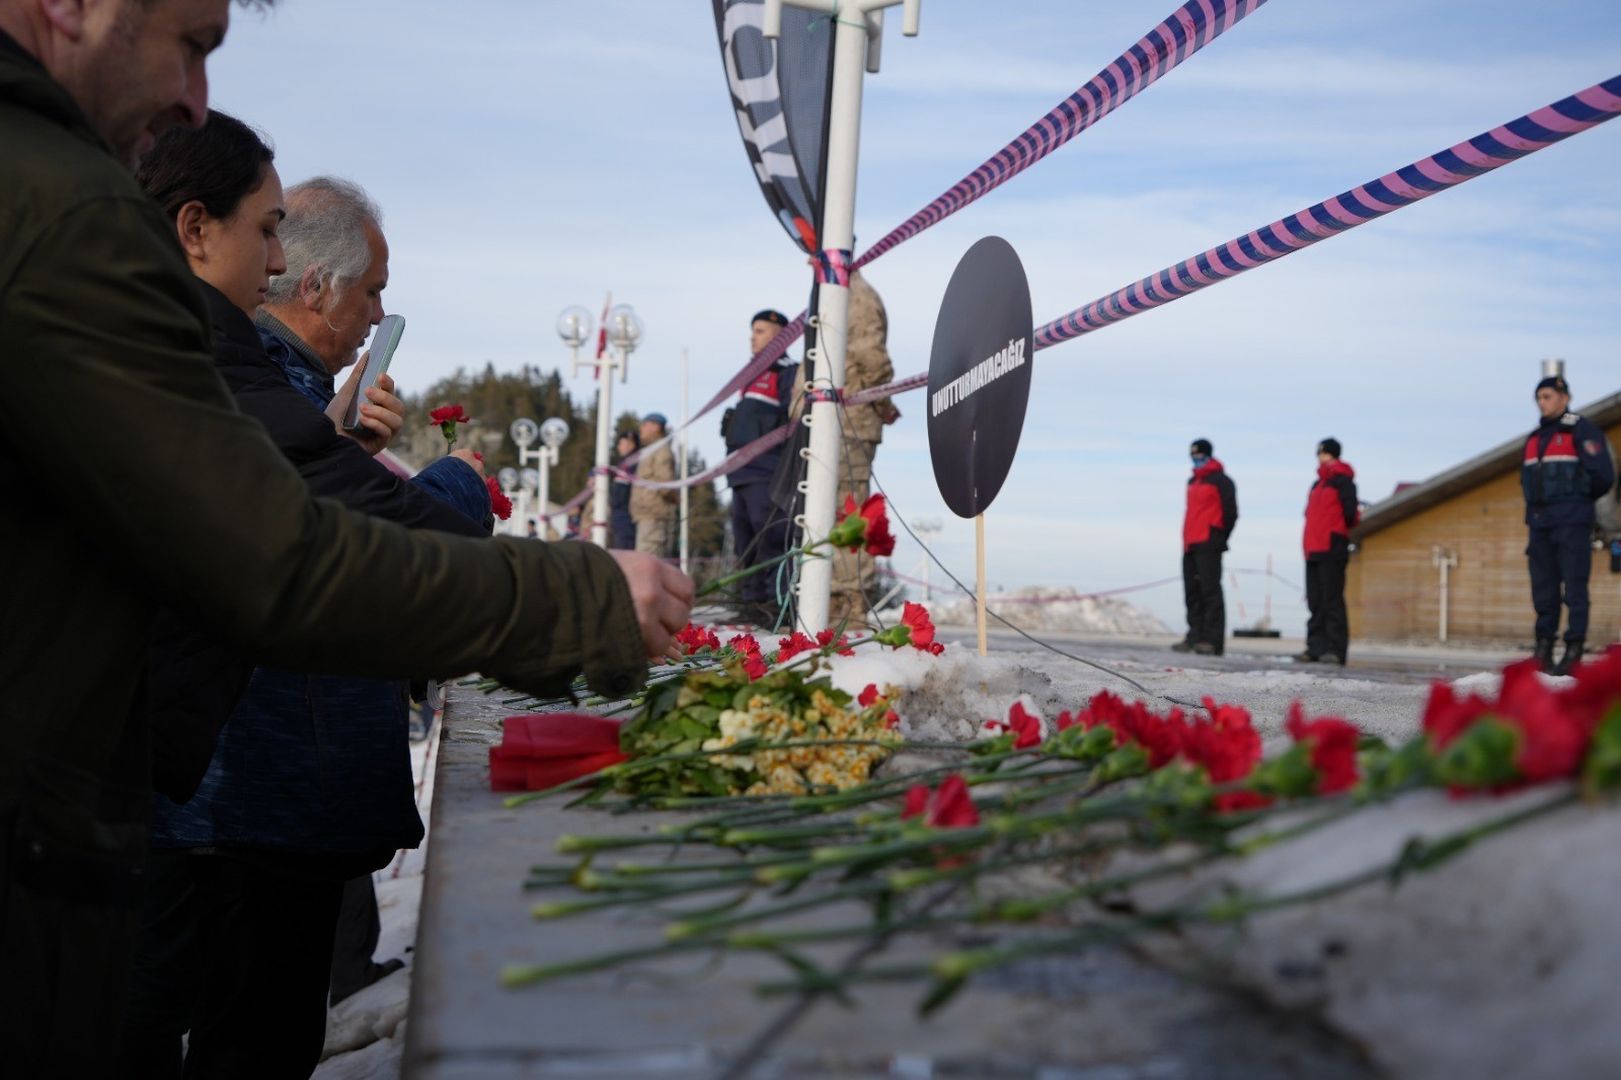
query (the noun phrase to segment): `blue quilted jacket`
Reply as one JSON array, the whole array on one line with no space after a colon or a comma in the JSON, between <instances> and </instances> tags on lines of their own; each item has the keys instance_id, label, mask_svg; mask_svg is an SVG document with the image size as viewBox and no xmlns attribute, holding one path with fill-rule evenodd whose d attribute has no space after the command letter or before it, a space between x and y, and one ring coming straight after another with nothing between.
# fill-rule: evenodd
<instances>
[{"instance_id":1,"label":"blue quilted jacket","mask_svg":"<svg viewBox=\"0 0 1621 1080\"><path fill-rule=\"evenodd\" d=\"M260 666L253 669L246 690L231 713L195 795L181 805L158 795L152 837L154 846L244 848L354 860L351 870L384 865L395 849L419 844L424 831L416 806L409 752L407 686L393 681L311 675ZM374 461L356 462L348 439L331 442L332 424L321 412L333 394L333 380L283 327L261 328L262 350L244 316L216 309L216 349L223 374L246 414L258 416L316 493L409 525L480 535L490 512L486 484L465 463L449 457L434 462L407 484L399 484ZM236 341L220 341L221 334L234 334Z\"/></svg>"}]
</instances>

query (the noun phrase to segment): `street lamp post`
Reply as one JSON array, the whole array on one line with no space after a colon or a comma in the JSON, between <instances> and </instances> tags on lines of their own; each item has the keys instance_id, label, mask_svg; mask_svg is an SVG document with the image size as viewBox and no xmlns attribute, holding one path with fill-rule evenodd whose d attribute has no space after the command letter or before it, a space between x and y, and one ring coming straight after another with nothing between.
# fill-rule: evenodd
<instances>
[{"instance_id":1,"label":"street lamp post","mask_svg":"<svg viewBox=\"0 0 1621 1080\"><path fill-rule=\"evenodd\" d=\"M538 426L532 418L520 417L511 424L508 432L519 449L519 463L523 469L519 521L526 521L527 493L538 488L539 514L542 524L540 534L542 539L548 539L549 519L549 476L551 468L558 464L560 447L567 439L570 427L560 417L551 417ZM539 464L539 470L527 468L532 460ZM530 449L538 439L542 445L538 448Z\"/></svg>"},{"instance_id":2,"label":"street lamp post","mask_svg":"<svg viewBox=\"0 0 1621 1080\"><path fill-rule=\"evenodd\" d=\"M579 306L567 308L558 318L557 333L571 352L571 363L574 373L583 364L593 366L598 382L598 408L594 478L593 518L591 525L591 541L603 547L608 546L610 476L608 471L612 441L612 381L615 370L619 370L622 382L628 378L628 357L641 341L644 329L630 305L618 305L608 311L605 328L606 347L600 348L596 357L582 361L578 349L589 338L592 327L590 314Z\"/></svg>"}]
</instances>

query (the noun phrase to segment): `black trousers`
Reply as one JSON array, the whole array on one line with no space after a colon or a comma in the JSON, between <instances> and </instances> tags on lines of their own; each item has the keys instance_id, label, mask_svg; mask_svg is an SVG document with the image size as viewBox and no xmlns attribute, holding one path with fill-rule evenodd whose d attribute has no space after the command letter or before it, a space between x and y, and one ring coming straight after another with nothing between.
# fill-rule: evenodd
<instances>
[{"instance_id":1,"label":"black trousers","mask_svg":"<svg viewBox=\"0 0 1621 1080\"><path fill-rule=\"evenodd\" d=\"M318 1064L325 1037L328 985L343 881L301 876L296 858L268 864L226 856L158 850L149 862L148 891L122 1043L124 1077L199 1080L261 1077L265 1080L308 1077ZM189 1029L190 1038L182 1065L180 1038Z\"/></svg>"},{"instance_id":2,"label":"black trousers","mask_svg":"<svg viewBox=\"0 0 1621 1080\"><path fill-rule=\"evenodd\" d=\"M1591 537L1593 528L1586 524L1548 528L1530 528L1527 552L1535 613L1535 635L1538 640L1550 640L1557 637L1561 600L1569 610L1565 636L1566 642L1585 641L1589 615L1589 580L1592 562Z\"/></svg>"},{"instance_id":3,"label":"black trousers","mask_svg":"<svg viewBox=\"0 0 1621 1080\"><path fill-rule=\"evenodd\" d=\"M1182 568L1188 624L1187 640L1191 643L1209 643L1219 652L1224 651L1225 627L1225 602L1221 578L1223 552L1212 548L1194 548L1184 553Z\"/></svg>"},{"instance_id":4,"label":"black trousers","mask_svg":"<svg viewBox=\"0 0 1621 1080\"><path fill-rule=\"evenodd\" d=\"M330 983L333 1000L348 996L366 984L375 962L374 955L380 939L380 916L372 874L367 874L350 880L344 884L333 950Z\"/></svg>"},{"instance_id":5,"label":"black trousers","mask_svg":"<svg viewBox=\"0 0 1621 1080\"><path fill-rule=\"evenodd\" d=\"M135 942L138 912L134 888L118 900L96 893L93 867L68 868L69 881L39 881L34 871L41 863L29 837L17 835L18 807L0 804L0 1034L0 1077L107 1077L116 1057L115 1033L123 1013L128 965Z\"/></svg>"},{"instance_id":6,"label":"black trousers","mask_svg":"<svg viewBox=\"0 0 1621 1080\"><path fill-rule=\"evenodd\" d=\"M1349 634L1348 617L1344 596L1347 560L1334 558L1306 561L1305 582L1309 615L1306 634L1306 651L1314 656L1333 654L1344 660L1347 656Z\"/></svg>"},{"instance_id":7,"label":"black trousers","mask_svg":"<svg viewBox=\"0 0 1621 1080\"><path fill-rule=\"evenodd\" d=\"M763 481L732 488L731 516L734 546L740 568L758 565L782 555L789 547L789 530L786 516L770 497L770 483ZM776 602L776 566L745 578L737 583L739 598L746 602Z\"/></svg>"}]
</instances>

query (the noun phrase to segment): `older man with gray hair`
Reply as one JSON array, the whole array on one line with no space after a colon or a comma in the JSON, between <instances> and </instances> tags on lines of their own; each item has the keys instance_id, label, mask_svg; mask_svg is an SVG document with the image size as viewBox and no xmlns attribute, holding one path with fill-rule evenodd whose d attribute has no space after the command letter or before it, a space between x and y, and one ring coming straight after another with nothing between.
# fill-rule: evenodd
<instances>
[{"instance_id":1,"label":"older man with gray hair","mask_svg":"<svg viewBox=\"0 0 1621 1080\"><path fill-rule=\"evenodd\" d=\"M344 369L355 364L371 330L384 316L381 294L388 284L388 247L381 228L381 210L362 188L349 181L319 176L288 188L285 194L287 217L279 230L288 270L272 279L257 321L267 352L284 370L292 383L336 418L348 395L338 394L334 378ZM374 453L384 448L403 422L403 405L391 395L361 408L368 430L356 437ZM378 381L385 391L392 391L393 381L385 374ZM457 454L477 467L470 452Z\"/></svg>"}]
</instances>

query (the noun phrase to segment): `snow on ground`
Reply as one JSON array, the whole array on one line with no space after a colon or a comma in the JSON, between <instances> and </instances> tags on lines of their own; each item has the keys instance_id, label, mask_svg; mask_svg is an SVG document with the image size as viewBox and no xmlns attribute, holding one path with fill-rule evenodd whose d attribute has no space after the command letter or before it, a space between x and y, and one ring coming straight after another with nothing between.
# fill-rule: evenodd
<instances>
[{"instance_id":1,"label":"snow on ground","mask_svg":"<svg viewBox=\"0 0 1621 1080\"><path fill-rule=\"evenodd\" d=\"M987 605L1009 623L1028 630L1060 630L1115 634L1146 635L1169 634L1171 630L1156 617L1119 598L1083 595L1070 588L1027 587L987 598ZM946 625L972 625L976 620L976 604L966 599L940 604L930 610L934 621Z\"/></svg>"},{"instance_id":2,"label":"snow on ground","mask_svg":"<svg viewBox=\"0 0 1621 1080\"><path fill-rule=\"evenodd\" d=\"M1147 694L1118 676L1060 657L1034 652L995 653L982 659L969 648L957 646L934 658L910 649L892 651L871 647L858 649L854 657L834 659L830 670L836 686L856 694L869 682L906 691L897 709L910 736L930 740L973 738L984 720L1003 718L1013 701L1023 692L1050 725L1060 712L1082 709L1094 693L1107 689L1129 700L1142 697L1161 708L1174 707L1166 697L1197 706L1205 696L1247 707L1264 739L1281 738L1288 704L1300 699L1312 715L1334 715L1346 718L1368 732L1395 742L1418 731L1418 719L1428 688L1410 683L1379 682L1331 673L1282 671L1248 668L1240 658L1230 658L1231 670L1216 671L1167 665L1156 667L1133 661L1111 661L1107 666L1146 688Z\"/></svg>"}]
</instances>

